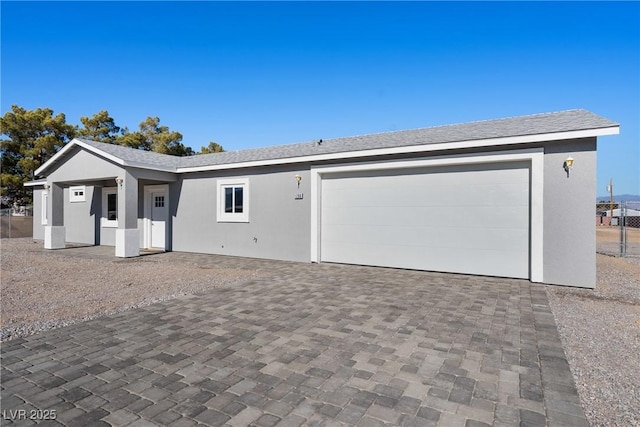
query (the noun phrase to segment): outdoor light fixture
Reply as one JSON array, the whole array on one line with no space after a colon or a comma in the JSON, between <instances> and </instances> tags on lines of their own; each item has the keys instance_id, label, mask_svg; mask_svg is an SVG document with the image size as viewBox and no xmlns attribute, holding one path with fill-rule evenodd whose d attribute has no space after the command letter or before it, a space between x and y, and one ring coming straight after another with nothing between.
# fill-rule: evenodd
<instances>
[{"instance_id":1,"label":"outdoor light fixture","mask_svg":"<svg viewBox=\"0 0 640 427\"><path fill-rule=\"evenodd\" d=\"M120 186L122 186L123 180L123 178L118 177L116 178L115 179L116 183Z\"/></svg>"},{"instance_id":2,"label":"outdoor light fixture","mask_svg":"<svg viewBox=\"0 0 640 427\"><path fill-rule=\"evenodd\" d=\"M300 182L302 181L302 177L301 176L297 174L296 176L295 174L295 178L297 182L298 188L300 187Z\"/></svg>"},{"instance_id":3,"label":"outdoor light fixture","mask_svg":"<svg viewBox=\"0 0 640 427\"><path fill-rule=\"evenodd\" d=\"M45 183L43 187L44 187L44 190L48 190L50 187L51 186L47 183Z\"/></svg>"},{"instance_id":4,"label":"outdoor light fixture","mask_svg":"<svg viewBox=\"0 0 640 427\"><path fill-rule=\"evenodd\" d=\"M567 173L567 177L569 177L570 173L571 168L572 169L574 163L574 159L572 157L568 157L564 162L563 167L566 173Z\"/></svg>"}]
</instances>

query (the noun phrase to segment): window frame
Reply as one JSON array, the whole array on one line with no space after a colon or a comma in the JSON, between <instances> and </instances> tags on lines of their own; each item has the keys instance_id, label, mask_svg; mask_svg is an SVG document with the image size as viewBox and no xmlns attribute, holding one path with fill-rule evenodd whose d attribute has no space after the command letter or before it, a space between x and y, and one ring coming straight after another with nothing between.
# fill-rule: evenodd
<instances>
[{"instance_id":1,"label":"window frame","mask_svg":"<svg viewBox=\"0 0 640 427\"><path fill-rule=\"evenodd\" d=\"M118 196L117 187L104 187L102 191L102 219L101 223L102 227L109 228L118 228L118 221L117 217L118 209ZM108 200L111 194L116 194L116 219L112 220L108 219Z\"/></svg>"},{"instance_id":2,"label":"window frame","mask_svg":"<svg viewBox=\"0 0 640 427\"><path fill-rule=\"evenodd\" d=\"M49 194L48 190L43 190L41 194L41 225L48 225L48 212Z\"/></svg>"},{"instance_id":3,"label":"window frame","mask_svg":"<svg viewBox=\"0 0 640 427\"><path fill-rule=\"evenodd\" d=\"M74 203L85 202L86 200L86 186L82 185L83 186L73 186L69 187L69 199L70 203ZM79 195L75 195L76 192L80 192L83 194Z\"/></svg>"},{"instance_id":4,"label":"window frame","mask_svg":"<svg viewBox=\"0 0 640 427\"><path fill-rule=\"evenodd\" d=\"M236 222L249 223L249 218L250 199L249 194L249 177L244 177L242 178L218 179L217 184L217 222ZM227 188L232 188L232 197L235 197L237 187L242 189L242 212L225 212L225 196Z\"/></svg>"}]
</instances>

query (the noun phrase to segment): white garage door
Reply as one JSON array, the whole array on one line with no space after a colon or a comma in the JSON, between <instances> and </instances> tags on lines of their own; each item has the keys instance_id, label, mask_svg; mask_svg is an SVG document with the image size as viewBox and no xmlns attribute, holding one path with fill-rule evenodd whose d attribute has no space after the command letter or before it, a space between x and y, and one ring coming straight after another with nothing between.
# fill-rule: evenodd
<instances>
[{"instance_id":1,"label":"white garage door","mask_svg":"<svg viewBox=\"0 0 640 427\"><path fill-rule=\"evenodd\" d=\"M529 278L529 163L510 163L475 166L448 167L327 175L322 178L320 247L321 261L519 278Z\"/></svg>"}]
</instances>

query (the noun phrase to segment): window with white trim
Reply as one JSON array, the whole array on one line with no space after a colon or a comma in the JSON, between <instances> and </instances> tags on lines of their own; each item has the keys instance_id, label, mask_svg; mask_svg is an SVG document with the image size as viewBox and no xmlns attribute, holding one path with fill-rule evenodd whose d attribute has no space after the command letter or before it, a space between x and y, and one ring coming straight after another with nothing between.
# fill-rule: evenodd
<instances>
[{"instance_id":1,"label":"window with white trim","mask_svg":"<svg viewBox=\"0 0 640 427\"><path fill-rule=\"evenodd\" d=\"M118 227L117 218L117 205L118 199L117 194L117 190L114 186L110 188L103 188L102 193L102 208L103 212L102 219L102 227Z\"/></svg>"},{"instance_id":2,"label":"window with white trim","mask_svg":"<svg viewBox=\"0 0 640 427\"><path fill-rule=\"evenodd\" d=\"M85 186L71 186L73 187L69 187L69 200L71 203L84 202L86 201L86 190Z\"/></svg>"},{"instance_id":3,"label":"window with white trim","mask_svg":"<svg viewBox=\"0 0 640 427\"><path fill-rule=\"evenodd\" d=\"M48 192L47 190L43 190L41 194L41 225L47 225L48 223Z\"/></svg>"},{"instance_id":4,"label":"window with white trim","mask_svg":"<svg viewBox=\"0 0 640 427\"><path fill-rule=\"evenodd\" d=\"M217 222L249 222L249 178L238 178L236 179L222 179L218 180L217 189Z\"/></svg>"}]
</instances>

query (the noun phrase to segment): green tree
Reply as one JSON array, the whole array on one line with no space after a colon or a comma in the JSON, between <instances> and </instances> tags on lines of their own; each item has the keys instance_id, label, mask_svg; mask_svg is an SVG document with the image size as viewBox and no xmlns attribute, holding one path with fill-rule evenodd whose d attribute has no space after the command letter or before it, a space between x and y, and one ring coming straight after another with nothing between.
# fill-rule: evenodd
<instances>
[{"instance_id":1,"label":"green tree","mask_svg":"<svg viewBox=\"0 0 640 427\"><path fill-rule=\"evenodd\" d=\"M84 127L78 129L77 136L101 142L110 143L115 143L121 132L121 128L116 125L114 120L106 110L102 110L90 117L83 116L79 118Z\"/></svg>"},{"instance_id":2,"label":"green tree","mask_svg":"<svg viewBox=\"0 0 640 427\"><path fill-rule=\"evenodd\" d=\"M209 142L208 146L202 146L199 154L207 154L224 152L225 151L223 147L219 144L213 141L212 141L210 142Z\"/></svg>"},{"instance_id":3,"label":"green tree","mask_svg":"<svg viewBox=\"0 0 640 427\"><path fill-rule=\"evenodd\" d=\"M181 143L183 137L181 133L174 131L170 131L168 127L160 125L160 119L157 117L147 117L144 121L139 124L139 131L134 132L130 132L125 128L123 135L115 141L122 145L148 151L154 151L158 153L181 156L194 155L194 151L190 148Z\"/></svg>"},{"instance_id":4,"label":"green tree","mask_svg":"<svg viewBox=\"0 0 640 427\"><path fill-rule=\"evenodd\" d=\"M1 169L0 182L2 198L9 204L15 203L24 204L31 202L31 191L23 186L24 183L34 178L34 171L56 153L71 139L75 136L76 127L66 123L66 118L64 114L60 113L54 116L52 108L38 108L34 110L27 110L14 104L10 111L0 118L0 126L1 134L4 138L0 142Z\"/></svg>"}]
</instances>

